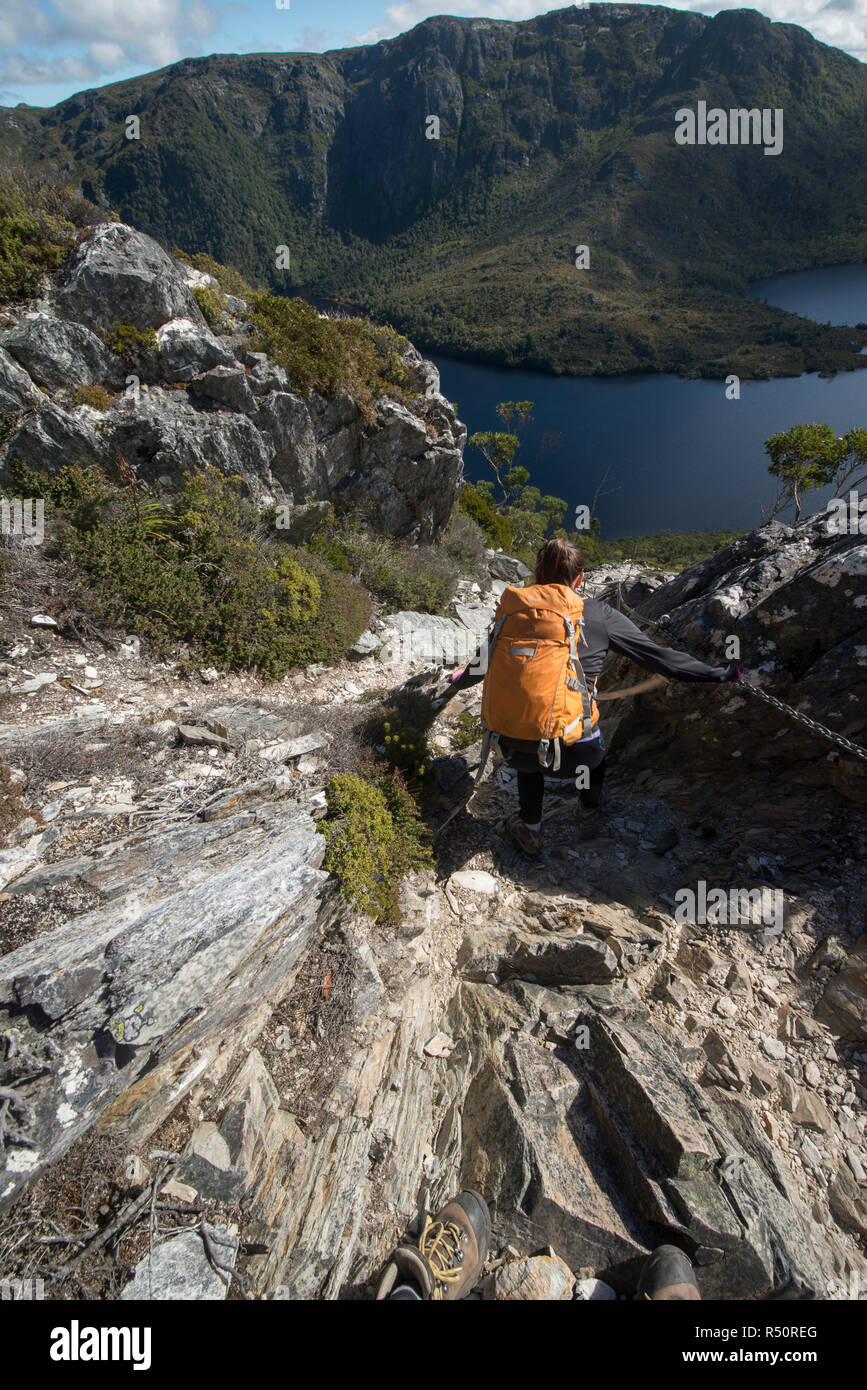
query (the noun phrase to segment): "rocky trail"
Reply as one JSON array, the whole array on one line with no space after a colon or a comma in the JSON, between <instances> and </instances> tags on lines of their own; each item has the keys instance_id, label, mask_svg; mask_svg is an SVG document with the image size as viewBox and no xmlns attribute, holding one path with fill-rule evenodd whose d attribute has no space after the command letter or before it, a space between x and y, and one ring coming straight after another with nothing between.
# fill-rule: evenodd
<instances>
[{"instance_id":1,"label":"rocky trail","mask_svg":"<svg viewBox=\"0 0 867 1390\"><path fill-rule=\"evenodd\" d=\"M501 822L515 804L509 770L494 761L473 800L436 842L436 866L403 881L398 924L384 927L352 911L323 867L327 777L355 767L372 710L407 684L432 691L445 666L463 665L504 587L525 573L508 555L489 553L486 582L463 582L449 613L376 616L347 659L265 684L256 677L158 661L135 635L108 641L64 610L62 579L22 545L16 587L0 627L0 805L13 806L0 851L0 1278L43 1278L48 1298L365 1298L401 1232L464 1185L479 1187L493 1207L494 1241L483 1290L490 1299L628 1297L647 1250L669 1237L691 1252L705 1298L858 1298L867 1285L867 880L867 794L863 762L735 687L665 685L603 707L609 761L605 801L596 816L579 818L575 798L552 786L546 799L544 856L527 861L505 843ZM456 502L465 432L420 353L405 353L414 409L382 398L369 419L349 396L296 395L284 370L248 346L247 305L228 294L222 333L208 329L193 292L215 284L127 226L91 228L41 300L4 313L0 338L1 482L9 484L11 456L52 472L83 457L109 469L119 452L143 483L175 484L186 467L240 472L257 503L288 506L302 540L332 496L372 506L384 530L422 543L435 539ZM676 577L601 566L587 591L627 603L712 659L737 635L750 682L861 745L867 744L867 545L833 529L827 509L792 527L773 522ZM463 795L479 756L478 687L451 701L428 732L442 793L437 820ZM116 323L155 335L148 381L128 372L105 343ZM762 917L681 912L683 892L757 893ZM112 385L105 410L78 401L75 386ZM637 674L618 658L605 675L610 689L634 684Z\"/></svg>"},{"instance_id":2,"label":"rocky trail","mask_svg":"<svg viewBox=\"0 0 867 1390\"><path fill-rule=\"evenodd\" d=\"M434 1208L462 1182L479 1186L495 1208L495 1240L484 1296L566 1298L631 1292L645 1251L668 1232L692 1250L705 1297L753 1298L790 1288L804 1296L849 1297L864 1284L867 1016L862 806L815 825L791 818L780 800L749 817L737 802L708 807L667 771L638 776L615 746L606 802L594 817L578 817L575 798L552 785L546 801L545 856L535 863L507 846L500 827L515 798L509 769L497 765L438 845L436 873L414 873L402 887L400 926L385 929L351 912L321 868L325 776L341 765L341 740L383 689L438 672L430 663L389 661L388 638L402 624L381 619L354 660L271 684L206 670L185 684L132 648L113 654L78 646L41 623L8 644L2 751L33 811L1 855L0 1014L5 1055L1 1250L16 1274L47 1273L52 1296L226 1297L304 1298L366 1297L385 1255L415 1213ZM778 889L785 899L784 923L678 923L675 893L698 880ZM463 748L481 687L454 700L431 729L445 784L477 761L478 744ZM90 1250L95 1235L144 1195L119 1239ZM458 601L482 612L504 580ZM629 587L631 602L652 596L659 577ZM424 643L424 614L410 627Z\"/></svg>"}]
</instances>

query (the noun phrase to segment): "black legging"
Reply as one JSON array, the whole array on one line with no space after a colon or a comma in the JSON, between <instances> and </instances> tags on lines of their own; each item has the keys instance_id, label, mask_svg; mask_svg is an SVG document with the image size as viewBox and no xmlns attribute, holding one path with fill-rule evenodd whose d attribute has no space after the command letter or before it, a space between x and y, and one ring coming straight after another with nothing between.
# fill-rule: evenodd
<instances>
[{"instance_id":1,"label":"black legging","mask_svg":"<svg viewBox=\"0 0 867 1390\"><path fill-rule=\"evenodd\" d=\"M501 749L508 765L517 771L518 793L521 819L526 823L536 824L541 820L544 794L544 780L546 775L559 779L575 779L580 768L585 767L589 770L589 786L580 790L581 804L589 809L598 806L605 774L605 750L604 739L601 733L597 739L584 741L568 746L562 751L560 769L556 772L544 772L534 754L510 750L506 740L501 740Z\"/></svg>"}]
</instances>

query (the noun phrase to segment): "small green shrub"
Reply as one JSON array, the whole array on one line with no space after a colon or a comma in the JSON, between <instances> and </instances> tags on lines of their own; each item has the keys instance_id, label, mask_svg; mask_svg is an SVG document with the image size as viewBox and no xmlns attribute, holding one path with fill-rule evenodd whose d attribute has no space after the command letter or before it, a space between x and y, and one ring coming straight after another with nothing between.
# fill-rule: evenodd
<instances>
[{"instance_id":1,"label":"small green shrub","mask_svg":"<svg viewBox=\"0 0 867 1390\"><path fill-rule=\"evenodd\" d=\"M376 771L366 776L351 773L339 774L329 779L326 788L328 815L317 827L328 842L323 866L338 878L343 894L352 905L376 919L391 923L398 918L397 892L402 879L411 869L432 867L430 832L422 820L412 797L398 775Z\"/></svg>"},{"instance_id":2,"label":"small green shrub","mask_svg":"<svg viewBox=\"0 0 867 1390\"><path fill-rule=\"evenodd\" d=\"M193 289L192 293L208 325L212 330L217 331L226 320L224 301L219 292L210 286L198 286Z\"/></svg>"},{"instance_id":3,"label":"small green shrub","mask_svg":"<svg viewBox=\"0 0 867 1390\"><path fill-rule=\"evenodd\" d=\"M99 385L84 385L76 387L73 394L74 404L83 404L102 412L110 411L115 401L115 396L105 388Z\"/></svg>"},{"instance_id":4,"label":"small green shrub","mask_svg":"<svg viewBox=\"0 0 867 1390\"><path fill-rule=\"evenodd\" d=\"M182 489L166 498L143 495L131 469L127 487L114 487L98 469L73 466L48 477L19 468L16 481L29 489L26 495L49 497L54 505L56 545L74 562L87 588L81 602L103 622L121 623L165 652L178 641L189 642L202 657L225 669L255 669L266 679L278 679L293 666L339 659L352 645L370 617L367 596L344 577L333 573L315 557L277 542L263 530L258 512L244 497L242 480L227 478L215 469L187 475Z\"/></svg>"},{"instance_id":5,"label":"small green shrub","mask_svg":"<svg viewBox=\"0 0 867 1390\"><path fill-rule=\"evenodd\" d=\"M383 735L387 761L403 773L408 786L415 796L421 798L432 795L435 790L438 778L436 768L431 764L426 734L416 727L398 722L393 718L383 721Z\"/></svg>"},{"instance_id":6,"label":"small green shrub","mask_svg":"<svg viewBox=\"0 0 867 1390\"><path fill-rule=\"evenodd\" d=\"M508 552L512 546L512 530L507 518L499 512L493 500L472 483L466 483L460 494L458 504L459 509L476 522L492 548L501 548Z\"/></svg>"},{"instance_id":7,"label":"small green shrub","mask_svg":"<svg viewBox=\"0 0 867 1390\"><path fill-rule=\"evenodd\" d=\"M210 275L216 280L223 292L240 298L245 298L252 293L253 289L240 273L232 267L221 264L207 253L199 252L191 255L176 248L174 252L175 259L180 260L197 270Z\"/></svg>"},{"instance_id":8,"label":"small green shrub","mask_svg":"<svg viewBox=\"0 0 867 1390\"><path fill-rule=\"evenodd\" d=\"M440 557L457 572L460 577L481 580L487 578L486 537L480 525L464 510L457 508L452 515L437 548Z\"/></svg>"},{"instance_id":9,"label":"small green shrub","mask_svg":"<svg viewBox=\"0 0 867 1390\"><path fill-rule=\"evenodd\" d=\"M98 221L109 220L110 215L85 198L72 186L34 177L23 169L7 170L0 173L0 304L32 298L39 293L43 275L62 266L75 244L77 230Z\"/></svg>"},{"instance_id":10,"label":"small green shrub","mask_svg":"<svg viewBox=\"0 0 867 1390\"><path fill-rule=\"evenodd\" d=\"M252 346L266 353L287 371L294 389L306 394L316 391L331 395L341 390L348 390L369 422L375 418L373 401L386 394L402 400L408 399L409 374L400 354L410 345L389 326L377 326L367 320L354 318L338 319L322 318L314 308L302 299L255 293L248 297L252 320L258 332Z\"/></svg>"},{"instance_id":11,"label":"small green shrub","mask_svg":"<svg viewBox=\"0 0 867 1390\"><path fill-rule=\"evenodd\" d=\"M119 355L127 365L135 365L147 360L148 356L156 350L157 342L155 330L150 326L142 330L129 323L115 323L107 338L107 345L109 349Z\"/></svg>"},{"instance_id":12,"label":"small green shrub","mask_svg":"<svg viewBox=\"0 0 867 1390\"><path fill-rule=\"evenodd\" d=\"M460 570L454 559L429 546L415 546L381 533L366 525L358 515L345 514L341 517L331 517L309 542L308 547L334 569L350 573L391 612L405 610L441 613L454 595Z\"/></svg>"},{"instance_id":13,"label":"small green shrub","mask_svg":"<svg viewBox=\"0 0 867 1390\"><path fill-rule=\"evenodd\" d=\"M453 737L454 743L458 748L463 749L471 746L481 739L484 733L484 726L479 718L464 710L455 722Z\"/></svg>"}]
</instances>

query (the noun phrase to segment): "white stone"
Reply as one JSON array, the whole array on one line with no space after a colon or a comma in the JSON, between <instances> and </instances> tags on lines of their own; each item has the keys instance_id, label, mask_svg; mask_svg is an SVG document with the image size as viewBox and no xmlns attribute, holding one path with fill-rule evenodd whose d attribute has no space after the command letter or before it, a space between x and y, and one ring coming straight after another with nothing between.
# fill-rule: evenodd
<instances>
[{"instance_id":1,"label":"white stone","mask_svg":"<svg viewBox=\"0 0 867 1390\"><path fill-rule=\"evenodd\" d=\"M574 1296L576 1300L585 1301L607 1301L616 1300L617 1296L615 1290L601 1280L594 1278L587 1278L576 1283Z\"/></svg>"},{"instance_id":2,"label":"white stone","mask_svg":"<svg viewBox=\"0 0 867 1390\"><path fill-rule=\"evenodd\" d=\"M481 870L462 870L452 874L449 881L450 887L488 895L495 895L499 890L498 880L488 872Z\"/></svg>"}]
</instances>

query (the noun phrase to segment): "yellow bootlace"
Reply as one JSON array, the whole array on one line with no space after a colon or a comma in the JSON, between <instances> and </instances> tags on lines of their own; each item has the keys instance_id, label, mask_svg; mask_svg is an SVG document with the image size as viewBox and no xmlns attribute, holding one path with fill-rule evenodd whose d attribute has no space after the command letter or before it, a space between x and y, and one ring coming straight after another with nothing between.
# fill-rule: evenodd
<instances>
[{"instance_id":1,"label":"yellow bootlace","mask_svg":"<svg viewBox=\"0 0 867 1390\"><path fill-rule=\"evenodd\" d=\"M457 1268L452 1267L452 1259L462 1253L461 1229L453 1222L435 1222L427 1215L419 1241L419 1251L427 1260L433 1273L435 1284L432 1300L443 1300L449 1283L456 1283L461 1279L463 1271L459 1264Z\"/></svg>"}]
</instances>

